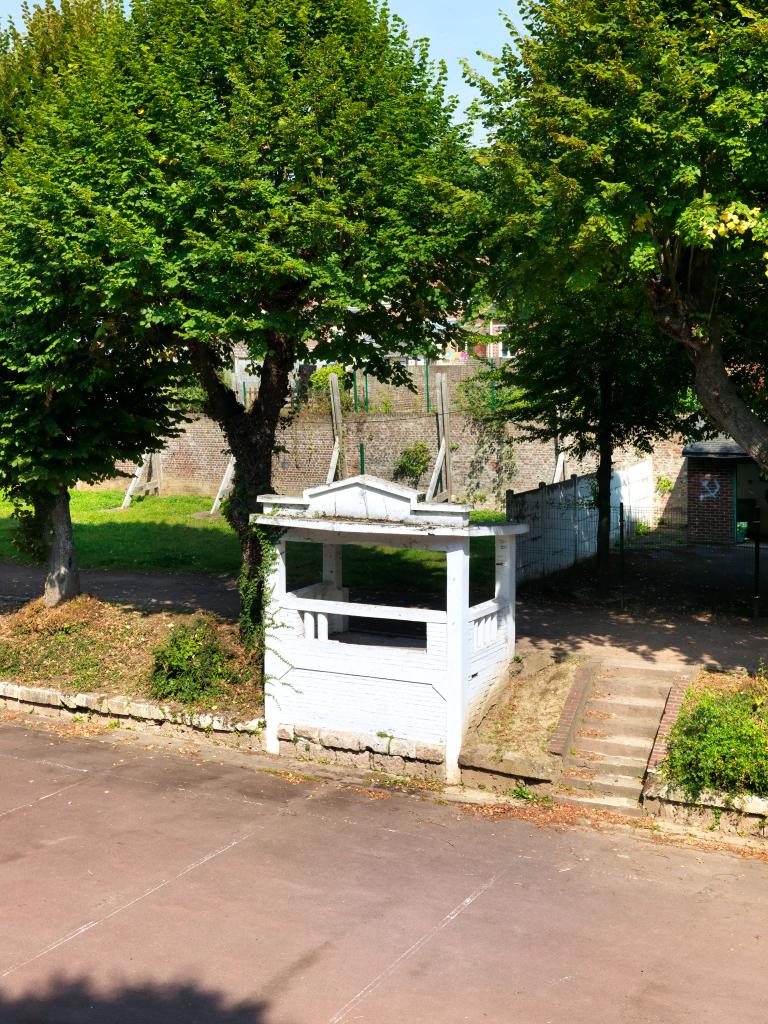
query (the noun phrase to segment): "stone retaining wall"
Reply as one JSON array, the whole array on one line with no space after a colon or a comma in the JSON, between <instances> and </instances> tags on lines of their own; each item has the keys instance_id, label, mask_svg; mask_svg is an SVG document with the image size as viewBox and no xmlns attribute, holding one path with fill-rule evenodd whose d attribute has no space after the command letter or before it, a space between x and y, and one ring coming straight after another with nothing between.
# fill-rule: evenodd
<instances>
[{"instance_id":1,"label":"stone retaining wall","mask_svg":"<svg viewBox=\"0 0 768 1024\"><path fill-rule=\"evenodd\" d=\"M51 717L71 718L77 715L102 718L117 722L122 726L140 726L144 729L162 729L165 733L182 734L191 731L208 735L215 734L218 739L228 745L259 752L264 752L263 734L264 724L263 718L243 722L220 715L184 711L122 696L112 696L99 693L68 693L53 689L0 682L0 706L15 710L34 708Z\"/></svg>"},{"instance_id":2,"label":"stone retaining wall","mask_svg":"<svg viewBox=\"0 0 768 1024\"><path fill-rule=\"evenodd\" d=\"M768 799L748 796L730 798L724 793L710 792L702 793L697 802L693 802L680 790L664 782L657 775L652 775L646 782L643 793L643 806L651 815L680 824L698 828L765 837L768 826Z\"/></svg>"},{"instance_id":3,"label":"stone retaining wall","mask_svg":"<svg viewBox=\"0 0 768 1024\"><path fill-rule=\"evenodd\" d=\"M387 735L367 735L320 728L311 726L281 726L278 730L280 754L292 757L302 757L322 763L333 763L338 765L439 782L445 781L445 752L443 747L394 738Z\"/></svg>"}]
</instances>

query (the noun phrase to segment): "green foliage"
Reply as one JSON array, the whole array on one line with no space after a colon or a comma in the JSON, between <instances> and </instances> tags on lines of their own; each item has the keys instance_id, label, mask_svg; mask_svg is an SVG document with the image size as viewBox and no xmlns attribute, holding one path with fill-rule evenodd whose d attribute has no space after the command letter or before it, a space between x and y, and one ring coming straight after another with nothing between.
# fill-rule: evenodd
<instances>
[{"instance_id":1,"label":"green foliage","mask_svg":"<svg viewBox=\"0 0 768 1024\"><path fill-rule=\"evenodd\" d=\"M50 503L39 497L35 505L18 500L11 505L11 514L12 528L10 536L14 548L24 558L38 564L44 564L47 551L47 527Z\"/></svg>"},{"instance_id":2,"label":"green foliage","mask_svg":"<svg viewBox=\"0 0 768 1024\"><path fill-rule=\"evenodd\" d=\"M124 231L105 209L78 238L65 239L62 227L71 217L80 224L91 199L68 180L66 145L57 155L41 147L41 137L63 124L56 115L48 125L46 119L67 81L94 73L97 82L123 36L123 18L118 5L88 0L25 12L25 33L8 32L0 60L0 185L3 195L0 214L0 488L15 504L19 542L25 552L39 557L47 545L45 526L53 497L79 481L94 482L114 474L116 460L136 461L174 434L179 415L172 402L173 386L181 373L166 345L123 327L135 281L135 269L144 259L137 234ZM95 168L100 159L98 143L93 138L86 163ZM72 132L82 113L74 103L67 132ZM96 279L107 300L93 296ZM102 246L102 259L94 254Z\"/></svg>"},{"instance_id":3,"label":"green foliage","mask_svg":"<svg viewBox=\"0 0 768 1024\"><path fill-rule=\"evenodd\" d=\"M768 796L768 685L759 679L747 689L705 690L689 692L669 738L669 753L662 766L664 777L685 791L692 799L696 799L706 790L722 791L732 796L745 793L760 796Z\"/></svg>"},{"instance_id":4,"label":"green foliage","mask_svg":"<svg viewBox=\"0 0 768 1024\"><path fill-rule=\"evenodd\" d=\"M421 478L428 470L432 461L432 454L430 448L423 442L418 442L403 449L394 468L394 479L399 480L405 480L416 488Z\"/></svg>"},{"instance_id":5,"label":"green foliage","mask_svg":"<svg viewBox=\"0 0 768 1024\"><path fill-rule=\"evenodd\" d=\"M182 703L193 704L215 696L223 684L238 677L220 643L210 620L202 617L188 624L181 624L174 627L165 643L153 650L154 660L151 682L151 694L159 700L176 700Z\"/></svg>"},{"instance_id":6,"label":"green foliage","mask_svg":"<svg viewBox=\"0 0 768 1024\"><path fill-rule=\"evenodd\" d=\"M347 375L343 367L337 364L320 367L312 373L309 379L309 386L311 390L321 393L328 393L330 389L330 377L334 375L338 377L340 392L349 387L349 383Z\"/></svg>"},{"instance_id":7,"label":"green foliage","mask_svg":"<svg viewBox=\"0 0 768 1024\"><path fill-rule=\"evenodd\" d=\"M271 597L271 577L279 556L275 547L285 531L277 528L251 526L251 536L258 544L260 555L257 567L242 566L239 578L239 590L241 606L239 623L241 640L246 651L256 651L259 655L263 654L269 629L274 623L269 620L267 611Z\"/></svg>"},{"instance_id":8,"label":"green foliage","mask_svg":"<svg viewBox=\"0 0 768 1024\"><path fill-rule=\"evenodd\" d=\"M674 489L674 482L668 477L664 476L660 476L657 480L655 488L656 492L661 495L668 495L672 493Z\"/></svg>"},{"instance_id":9,"label":"green foliage","mask_svg":"<svg viewBox=\"0 0 768 1024\"><path fill-rule=\"evenodd\" d=\"M483 94L480 109L491 138L482 161L496 216L489 237L486 269L490 294L506 301L527 326L536 324L540 309L553 308L555 320L565 321L575 296L619 291L638 295L660 330L653 344L661 351L672 337L693 362L699 399L717 426L747 438L760 459L768 441L765 427L753 413L768 413L762 370L768 294L765 284L768 225L768 99L764 78L768 54L768 10L699 0L567 0L521 0L522 32L508 21L512 38L488 78L469 73ZM636 385L638 395L666 391L669 380L660 357L651 368L654 387ZM575 372L591 363L587 349L579 360L573 351L563 364ZM671 366L677 386L685 385L685 371ZM596 335L608 340L602 316L596 322ZM626 350L626 329L615 346Z\"/></svg>"},{"instance_id":10,"label":"green foliage","mask_svg":"<svg viewBox=\"0 0 768 1024\"><path fill-rule=\"evenodd\" d=\"M444 100L445 73L431 62L425 43L410 43L402 23L370 0L242 0L234 13L230 0L137 0L124 19L117 10L106 19L97 40L82 40L76 56L29 110L27 143L8 168L7 192L22 210L12 218L16 245L21 244L22 220L29 237L21 256L37 279L47 266L45 295L58 286L87 298L83 314L105 318L113 338L162 338L178 350L201 343L225 366L233 343L242 342L256 362L287 347L292 361L311 358L370 368L381 379L406 380L404 368L390 354L430 350L436 339L462 334L452 318L473 280L466 249L477 205L466 129L453 124L454 103Z\"/></svg>"},{"instance_id":11,"label":"green foliage","mask_svg":"<svg viewBox=\"0 0 768 1024\"><path fill-rule=\"evenodd\" d=\"M293 366L310 359L367 369L379 379L407 384L408 372L399 356L428 352L463 335L456 318L475 282L478 194L466 127L454 123L455 102L445 98L445 70L431 61L426 42L411 42L401 21L375 0L137 0L129 5L83 0L94 9L92 29L75 34L66 61L53 63L23 113L24 144L8 152L0 183L0 342L15 403L0 411L3 467L44 491L61 479L96 480L108 473L101 457L107 439L112 459L135 459L170 433L179 411L172 394L180 367L192 367L207 391L206 407L223 427L237 463L234 495L227 512L247 553L250 515L269 484L275 438ZM262 368L259 397L246 411L219 379L237 344ZM35 444L17 444L25 429Z\"/></svg>"},{"instance_id":12,"label":"green foliage","mask_svg":"<svg viewBox=\"0 0 768 1024\"><path fill-rule=\"evenodd\" d=\"M198 383L191 381L187 383L181 383L173 388L172 397L173 405L184 413L202 413L206 397L205 389Z\"/></svg>"}]
</instances>

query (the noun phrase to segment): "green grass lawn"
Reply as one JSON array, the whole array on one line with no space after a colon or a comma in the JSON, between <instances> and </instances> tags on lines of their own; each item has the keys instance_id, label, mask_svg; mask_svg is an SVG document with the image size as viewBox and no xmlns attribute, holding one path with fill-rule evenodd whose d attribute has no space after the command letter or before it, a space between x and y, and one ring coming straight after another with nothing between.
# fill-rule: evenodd
<instances>
[{"instance_id":1,"label":"green grass lawn","mask_svg":"<svg viewBox=\"0 0 768 1024\"><path fill-rule=\"evenodd\" d=\"M239 563L239 544L228 524L222 518L196 519L193 514L210 510L212 499L205 497L148 497L134 501L126 512L115 511L122 501L124 492L106 491L77 491L72 493L71 506L75 537L81 567L88 569L108 569L144 572L187 572L213 574L237 572ZM10 505L0 503L0 561L22 561L10 540Z\"/></svg>"},{"instance_id":2,"label":"green grass lawn","mask_svg":"<svg viewBox=\"0 0 768 1024\"><path fill-rule=\"evenodd\" d=\"M147 497L134 501L126 512L117 511L124 493L113 491L73 491L71 505L75 537L81 568L143 572L181 572L236 575L239 567L239 545L233 532L223 518L195 518L195 513L208 512L213 500L205 497ZM442 553L350 547L344 550L344 583L359 592L388 594L399 593L429 598L444 593L445 557ZM493 540L483 538L472 542L471 584L474 601L493 597L495 552ZM321 548L310 544L289 545L289 586L298 587L320 579ZM23 562L10 540L10 505L0 502L0 562ZM481 512L472 515L475 522L504 521L502 516Z\"/></svg>"}]
</instances>

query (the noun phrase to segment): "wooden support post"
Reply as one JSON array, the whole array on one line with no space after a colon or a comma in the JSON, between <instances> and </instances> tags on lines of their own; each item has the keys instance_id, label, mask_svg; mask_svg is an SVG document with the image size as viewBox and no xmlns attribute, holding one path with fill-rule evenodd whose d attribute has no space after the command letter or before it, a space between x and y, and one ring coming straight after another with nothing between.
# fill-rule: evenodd
<instances>
[{"instance_id":1,"label":"wooden support post","mask_svg":"<svg viewBox=\"0 0 768 1024\"><path fill-rule=\"evenodd\" d=\"M120 510L125 511L131 506L132 499L138 488L142 477L151 459L151 454L149 453L143 456L126 491Z\"/></svg>"},{"instance_id":2,"label":"wooden support post","mask_svg":"<svg viewBox=\"0 0 768 1024\"><path fill-rule=\"evenodd\" d=\"M506 632L508 657L510 661L514 655L516 636L515 614L516 592L516 539L514 535L505 537L497 537L495 544L496 559L495 586L495 598L503 608L499 616Z\"/></svg>"},{"instance_id":3,"label":"wooden support post","mask_svg":"<svg viewBox=\"0 0 768 1024\"><path fill-rule=\"evenodd\" d=\"M435 498L438 483L442 475L445 457L445 440L441 439L438 454L426 495L426 501L430 502Z\"/></svg>"},{"instance_id":4,"label":"wooden support post","mask_svg":"<svg viewBox=\"0 0 768 1024\"><path fill-rule=\"evenodd\" d=\"M265 639L264 686L266 727L265 732L265 745L268 753L279 754L278 730L281 714L280 703L275 691L279 679L285 674L286 665L275 651L277 645L271 635L286 627L281 621L281 608L286 595L286 543L281 539L275 546L277 557L271 567L271 572L265 583L269 602L265 619Z\"/></svg>"},{"instance_id":5,"label":"wooden support post","mask_svg":"<svg viewBox=\"0 0 768 1024\"><path fill-rule=\"evenodd\" d=\"M339 590L343 587L342 568L342 545L323 544L323 563L322 576L323 582L331 584L335 590Z\"/></svg>"},{"instance_id":6,"label":"wooden support post","mask_svg":"<svg viewBox=\"0 0 768 1024\"><path fill-rule=\"evenodd\" d=\"M447 619L446 742L445 752L446 780L449 784L459 784L461 779L459 760L462 743L467 682L469 670L469 659L466 640L467 626L466 618L469 606L469 540L459 542L447 551Z\"/></svg>"},{"instance_id":7,"label":"wooden support post","mask_svg":"<svg viewBox=\"0 0 768 1024\"><path fill-rule=\"evenodd\" d=\"M224 498L230 490L235 470L235 458L231 457L228 463L212 507L209 514L214 515L219 511Z\"/></svg>"},{"instance_id":8,"label":"wooden support post","mask_svg":"<svg viewBox=\"0 0 768 1024\"><path fill-rule=\"evenodd\" d=\"M323 583L327 585L326 593L336 600L347 601L350 593L343 586L343 578L342 545L323 544L323 562L322 577ZM329 626L331 634L348 632L349 621L348 616L334 615L330 617Z\"/></svg>"},{"instance_id":9,"label":"wooden support post","mask_svg":"<svg viewBox=\"0 0 768 1024\"><path fill-rule=\"evenodd\" d=\"M331 484L337 476L342 480L346 475L343 435L343 419L338 376L332 373L329 377L329 388L331 403L331 410L334 439L334 448L331 465L326 483Z\"/></svg>"},{"instance_id":10,"label":"wooden support post","mask_svg":"<svg viewBox=\"0 0 768 1024\"><path fill-rule=\"evenodd\" d=\"M451 451L449 395L447 374L440 374L439 399L440 405L439 418L441 425L440 432L445 448L445 454L443 466L443 489L447 501L452 501L453 492L452 455Z\"/></svg>"}]
</instances>

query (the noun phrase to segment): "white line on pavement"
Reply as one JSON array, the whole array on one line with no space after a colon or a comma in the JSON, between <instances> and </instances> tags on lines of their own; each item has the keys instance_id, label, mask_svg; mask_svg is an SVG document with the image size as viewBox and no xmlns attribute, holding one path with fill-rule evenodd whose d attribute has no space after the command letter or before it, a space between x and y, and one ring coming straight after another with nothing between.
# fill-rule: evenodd
<instances>
[{"instance_id":1,"label":"white line on pavement","mask_svg":"<svg viewBox=\"0 0 768 1024\"><path fill-rule=\"evenodd\" d=\"M0 979L4 978L52 952L72 940L102 924L160 890L221 855L253 837L263 827L259 827L212 851L182 869L170 879L164 879L144 892L118 907L98 920L88 922L49 945L24 961L14 965L0 974Z\"/></svg>"},{"instance_id":2,"label":"white line on pavement","mask_svg":"<svg viewBox=\"0 0 768 1024\"><path fill-rule=\"evenodd\" d=\"M376 989L397 970L400 965L418 952L449 924L472 905L475 901L494 885L503 872L501 872L484 883L451 911L437 924L403 952L384 970L350 1000L333 1016L329 1020L328 1024L339 1024L347 1018L352 1009Z\"/></svg>"}]
</instances>

